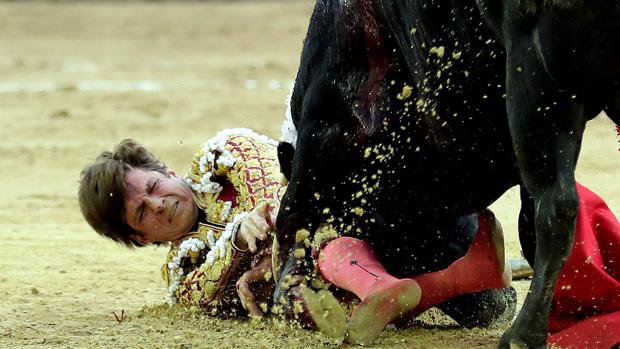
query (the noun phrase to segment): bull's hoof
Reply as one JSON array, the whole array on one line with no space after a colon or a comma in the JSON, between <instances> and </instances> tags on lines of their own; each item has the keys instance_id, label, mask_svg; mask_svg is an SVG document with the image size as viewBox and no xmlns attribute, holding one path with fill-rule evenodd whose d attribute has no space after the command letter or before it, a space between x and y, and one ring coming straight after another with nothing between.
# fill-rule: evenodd
<instances>
[{"instance_id":1,"label":"bull's hoof","mask_svg":"<svg viewBox=\"0 0 620 349\"><path fill-rule=\"evenodd\" d=\"M274 304L272 308L272 313L281 318L294 321L297 320L303 325L305 325L305 319L303 318L304 314L299 309L301 296L299 285L303 283L304 277L300 275L291 275L289 274L282 278L282 280L276 282L276 286L274 292Z\"/></svg>"},{"instance_id":2,"label":"bull's hoof","mask_svg":"<svg viewBox=\"0 0 620 349\"><path fill-rule=\"evenodd\" d=\"M546 344L541 346L529 346L523 342L521 341L511 341L508 345L500 343L500 345L498 345L498 349L546 349L548 348Z\"/></svg>"},{"instance_id":3,"label":"bull's hoof","mask_svg":"<svg viewBox=\"0 0 620 349\"><path fill-rule=\"evenodd\" d=\"M346 315L344 310L336 298L327 290L323 289L315 292L315 291L305 286L300 286L297 291L298 299L302 307L300 317L304 319L319 330L329 337L340 338L344 337L346 322Z\"/></svg>"},{"instance_id":4,"label":"bull's hoof","mask_svg":"<svg viewBox=\"0 0 620 349\"><path fill-rule=\"evenodd\" d=\"M517 303L517 298L516 291L510 286L503 289L491 289L476 293L464 295L444 303L439 306L441 310L452 318L461 326L468 328L480 327L487 328L501 326L508 326L513 319L516 313Z\"/></svg>"},{"instance_id":5,"label":"bull's hoof","mask_svg":"<svg viewBox=\"0 0 620 349\"><path fill-rule=\"evenodd\" d=\"M547 348L546 339L546 332L539 336L531 335L531 334L524 339L514 335L513 328L511 328L505 332L500 341L498 345L498 349L543 349Z\"/></svg>"}]
</instances>

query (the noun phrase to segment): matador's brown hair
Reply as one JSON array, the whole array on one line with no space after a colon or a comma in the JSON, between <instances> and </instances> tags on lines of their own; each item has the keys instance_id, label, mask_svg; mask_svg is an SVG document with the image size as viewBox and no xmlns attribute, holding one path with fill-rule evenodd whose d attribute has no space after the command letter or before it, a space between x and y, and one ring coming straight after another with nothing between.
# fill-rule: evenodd
<instances>
[{"instance_id":1,"label":"matador's brown hair","mask_svg":"<svg viewBox=\"0 0 620 349\"><path fill-rule=\"evenodd\" d=\"M166 173L167 169L165 165L158 161L156 157L142 145L131 139L126 139L119 143L113 152L104 151L96 158L95 162L85 167L81 172L78 195L81 212L88 224L99 234L128 247L139 247L144 245L131 238L131 234L140 234L126 223L124 201L124 196L126 192L125 175L131 168L138 168L148 171L152 170Z\"/></svg>"}]
</instances>

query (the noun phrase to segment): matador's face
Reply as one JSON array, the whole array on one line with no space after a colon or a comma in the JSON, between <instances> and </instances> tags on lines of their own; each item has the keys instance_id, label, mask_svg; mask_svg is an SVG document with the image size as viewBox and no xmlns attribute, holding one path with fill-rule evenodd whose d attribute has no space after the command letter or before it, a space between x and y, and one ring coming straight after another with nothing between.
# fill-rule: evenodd
<instances>
[{"instance_id":1,"label":"matador's face","mask_svg":"<svg viewBox=\"0 0 620 349\"><path fill-rule=\"evenodd\" d=\"M187 235L195 224L198 216L198 209L194 200L192 191L188 184L174 175L174 171L169 170L165 173L154 171L147 171L136 168L128 171L125 176L126 192L124 200L125 210L125 219L128 225L142 234L134 234L133 238L144 243L177 241Z\"/></svg>"}]
</instances>

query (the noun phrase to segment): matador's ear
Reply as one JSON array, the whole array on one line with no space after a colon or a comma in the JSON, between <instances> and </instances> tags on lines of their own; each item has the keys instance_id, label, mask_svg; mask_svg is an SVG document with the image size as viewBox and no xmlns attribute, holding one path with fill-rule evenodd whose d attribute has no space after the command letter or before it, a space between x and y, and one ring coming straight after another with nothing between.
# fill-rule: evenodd
<instances>
[{"instance_id":1,"label":"matador's ear","mask_svg":"<svg viewBox=\"0 0 620 349\"><path fill-rule=\"evenodd\" d=\"M277 148L278 154L278 158L280 165L280 170L287 180L290 181L291 176L292 172L292 168L294 155L295 150L292 144L287 142L280 142Z\"/></svg>"}]
</instances>

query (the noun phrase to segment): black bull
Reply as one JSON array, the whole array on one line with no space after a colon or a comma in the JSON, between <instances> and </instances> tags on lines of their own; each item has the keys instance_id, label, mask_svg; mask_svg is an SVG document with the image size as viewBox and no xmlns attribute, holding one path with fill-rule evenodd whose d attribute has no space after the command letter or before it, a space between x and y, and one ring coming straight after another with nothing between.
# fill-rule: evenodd
<instances>
[{"instance_id":1,"label":"black bull","mask_svg":"<svg viewBox=\"0 0 620 349\"><path fill-rule=\"evenodd\" d=\"M299 135L295 145L280 143L279 150L281 165L290 182L277 219L277 286L275 301L286 304L290 290L284 282L289 275L310 275L309 252L298 253L308 246L296 240L296 232L303 227L312 233L321 225L330 224L343 234L362 237L373 245L390 272L403 276L441 269L464 253L472 237L459 227L464 217L485 208L511 187L520 184L522 205L519 220L519 232L522 246L535 271L527 301L511 329L504 334L499 347L543 347L546 342L546 328L552 294L560 270L572 246L578 202L574 174L586 121L603 111L618 124L620 119L620 2L615 0L437 0L383 1L361 0L318 0L311 19L291 101L291 112Z\"/></svg>"}]
</instances>

